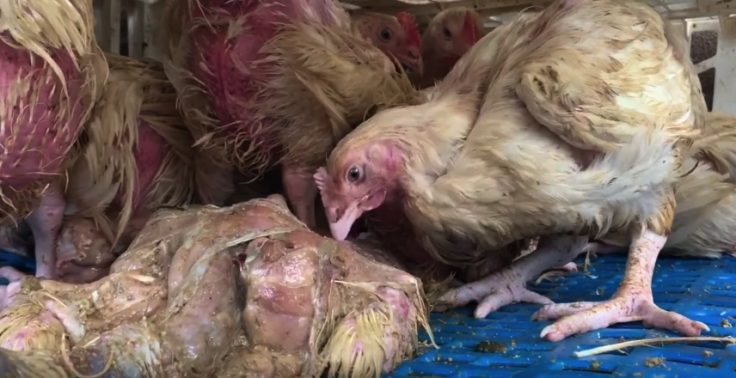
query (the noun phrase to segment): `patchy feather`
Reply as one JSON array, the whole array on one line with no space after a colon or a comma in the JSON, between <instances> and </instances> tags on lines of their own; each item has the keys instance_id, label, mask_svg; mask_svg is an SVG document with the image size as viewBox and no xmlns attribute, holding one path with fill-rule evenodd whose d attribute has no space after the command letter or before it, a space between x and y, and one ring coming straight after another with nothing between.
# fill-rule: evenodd
<instances>
[{"instance_id":1,"label":"patchy feather","mask_svg":"<svg viewBox=\"0 0 736 378\"><path fill-rule=\"evenodd\" d=\"M193 140L176 107L177 94L167 79L160 63L149 60L136 60L107 53L107 59L110 66L110 75L101 99L95 107L91 118L85 128L83 158L78 160L70 173L68 189L66 193L67 204L67 214L74 213L93 218L114 245L127 226L132 215L142 208L153 210L161 206L178 206L191 202L193 197ZM119 208L119 215L112 222L108 218L110 205Z\"/></svg>"},{"instance_id":2,"label":"patchy feather","mask_svg":"<svg viewBox=\"0 0 736 378\"><path fill-rule=\"evenodd\" d=\"M0 79L0 87L4 89L0 96L0 116L4 120L0 138L3 149L0 159L0 175L2 182L0 189L0 212L16 222L34 209L48 186L63 184L65 171L74 160L77 154L74 144L90 112L105 75L105 66L94 39L91 1L29 1L9 0L0 3L0 53L4 75Z\"/></svg>"}]
</instances>

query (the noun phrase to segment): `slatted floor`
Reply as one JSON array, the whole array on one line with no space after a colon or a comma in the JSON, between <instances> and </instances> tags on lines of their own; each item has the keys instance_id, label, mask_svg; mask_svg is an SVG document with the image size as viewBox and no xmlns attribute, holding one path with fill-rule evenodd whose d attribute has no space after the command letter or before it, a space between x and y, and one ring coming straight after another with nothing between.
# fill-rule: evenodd
<instances>
[{"instance_id":1,"label":"slatted floor","mask_svg":"<svg viewBox=\"0 0 736 378\"><path fill-rule=\"evenodd\" d=\"M541 340L539 334L548 322L531 322L530 317L539 307L535 305L518 304L507 306L483 319L477 320L472 317L472 307L445 314L432 314L431 323L439 349L423 348L417 358L406 362L386 378L426 377L469 378L481 377L494 378L594 378L617 377L656 378L717 378L736 377L736 346L717 343L673 344L652 347L642 346L623 351L582 358L572 356L574 351L622 341L656 337L677 336L666 332L644 329L640 323L629 323L571 338L559 343L552 343ZM706 323L711 329L707 336L736 336L736 270L736 258L727 257L721 260L682 259L662 258L657 265L653 287L656 302L662 307ZM625 261L623 256L606 256L595 260L587 273L572 274L553 282L546 281L531 288L558 302L606 299L612 295L621 279Z\"/></svg>"}]
</instances>

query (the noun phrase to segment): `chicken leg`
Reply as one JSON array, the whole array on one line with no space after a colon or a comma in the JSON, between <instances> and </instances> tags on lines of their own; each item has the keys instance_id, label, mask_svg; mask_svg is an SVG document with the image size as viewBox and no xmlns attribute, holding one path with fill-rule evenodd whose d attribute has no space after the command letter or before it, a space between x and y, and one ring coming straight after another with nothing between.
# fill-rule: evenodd
<instances>
[{"instance_id":1,"label":"chicken leg","mask_svg":"<svg viewBox=\"0 0 736 378\"><path fill-rule=\"evenodd\" d=\"M580 302L565 304L548 304L533 315L534 320L561 319L543 329L540 336L550 341L559 341L571 335L608 327L613 324L636 321L643 321L646 326L672 330L688 336L695 336L708 329L704 323L693 321L677 313L666 311L654 304L651 285L656 258L668 238L646 229L643 233L634 240L630 249L627 266L622 283L612 299L602 302Z\"/></svg>"},{"instance_id":2,"label":"chicken leg","mask_svg":"<svg viewBox=\"0 0 736 378\"><path fill-rule=\"evenodd\" d=\"M318 191L316 184L313 179L314 171L315 170L303 167L295 167L283 166L282 179L287 198L291 204L298 219L303 222L310 230L314 230L316 226L315 209L315 201Z\"/></svg>"},{"instance_id":3,"label":"chicken leg","mask_svg":"<svg viewBox=\"0 0 736 378\"><path fill-rule=\"evenodd\" d=\"M536 250L514 261L507 267L490 275L479 281L449 291L439 298L437 305L452 307L462 306L472 301L479 302L474 314L476 318L481 318L505 305L517 302L524 302L548 305L553 303L550 299L526 289L526 283L551 267L561 266L573 260L577 255L586 250L587 238L583 237L558 236L549 238L541 238Z\"/></svg>"},{"instance_id":4,"label":"chicken leg","mask_svg":"<svg viewBox=\"0 0 736 378\"><path fill-rule=\"evenodd\" d=\"M32 231L35 243L36 271L36 276L51 279L56 279L56 256L55 249L56 239L63 223L63 218L65 207L65 200L62 191L57 186L50 186L45 192L38 207L31 213L27 219L28 224Z\"/></svg>"}]
</instances>

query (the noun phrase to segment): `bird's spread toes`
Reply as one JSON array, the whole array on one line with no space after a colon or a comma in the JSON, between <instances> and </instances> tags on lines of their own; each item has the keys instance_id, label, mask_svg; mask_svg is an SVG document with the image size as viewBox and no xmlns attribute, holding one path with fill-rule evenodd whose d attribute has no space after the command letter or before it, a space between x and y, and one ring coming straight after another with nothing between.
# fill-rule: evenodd
<instances>
[{"instance_id":1,"label":"bird's spread toes","mask_svg":"<svg viewBox=\"0 0 736 378\"><path fill-rule=\"evenodd\" d=\"M444 307L456 307L465 305L471 302L478 302L475 312L475 318L482 318L504 306L509 304L521 302L541 304L546 305L554 303L549 298L531 291L526 288L522 279L516 280L509 279L503 274L494 274L484 279L471 283L449 291L439 298L437 304Z\"/></svg>"},{"instance_id":2,"label":"bird's spread toes","mask_svg":"<svg viewBox=\"0 0 736 378\"><path fill-rule=\"evenodd\" d=\"M622 294L607 301L601 302L581 302L547 305L535 313L532 318L536 320L560 319L554 323L544 328L540 336L550 341L560 341L570 336L594 330L602 329L614 324L635 321L642 321L646 327L664 329L680 333L687 336L698 336L702 330L707 332L708 328L704 323L693 321L679 314L661 309L645 294Z\"/></svg>"}]
</instances>

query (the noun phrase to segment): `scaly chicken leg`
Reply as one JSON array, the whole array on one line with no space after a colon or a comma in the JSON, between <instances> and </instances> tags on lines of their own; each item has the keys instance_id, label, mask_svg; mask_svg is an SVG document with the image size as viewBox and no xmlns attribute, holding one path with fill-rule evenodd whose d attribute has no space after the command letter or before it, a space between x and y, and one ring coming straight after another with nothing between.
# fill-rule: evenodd
<instances>
[{"instance_id":1,"label":"scaly chicken leg","mask_svg":"<svg viewBox=\"0 0 736 378\"><path fill-rule=\"evenodd\" d=\"M283 166L282 179L286 195L298 219L303 222L309 229L314 230L316 225L315 210L315 201L318 191L316 184L313 179L314 171L315 170L303 167L291 167Z\"/></svg>"},{"instance_id":2,"label":"scaly chicken leg","mask_svg":"<svg viewBox=\"0 0 736 378\"><path fill-rule=\"evenodd\" d=\"M442 306L455 307L462 306L472 301L479 302L474 314L476 318L483 318L488 314L495 311L501 307L516 302L524 302L548 305L554 304L551 300L525 288L526 282L536 277L545 270L552 267L564 265L572 260L580 253L586 250L588 243L585 237L558 236L540 239L538 249L514 261L507 267L490 275L483 279L449 291L439 298L438 304Z\"/></svg>"},{"instance_id":3,"label":"scaly chicken leg","mask_svg":"<svg viewBox=\"0 0 736 378\"><path fill-rule=\"evenodd\" d=\"M61 189L55 186L50 186L43 195L40 205L28 216L27 221L32 231L35 242L36 272L36 277L44 277L50 279L56 279L56 263L55 242L62 225L65 206L65 201Z\"/></svg>"},{"instance_id":4,"label":"scaly chicken leg","mask_svg":"<svg viewBox=\"0 0 736 378\"><path fill-rule=\"evenodd\" d=\"M542 330L541 336L551 341L559 341L571 335L608 327L613 324L635 321L643 321L645 326L672 330L688 336L697 336L701 331L709 329L704 323L693 321L677 313L666 311L654 304L651 287L652 277L657 257L668 238L646 228L643 233L633 241L631 248L624 277L618 290L611 300L598 303L594 302L579 302L567 304L550 304L537 311L532 318L538 320L563 318Z\"/></svg>"}]
</instances>

